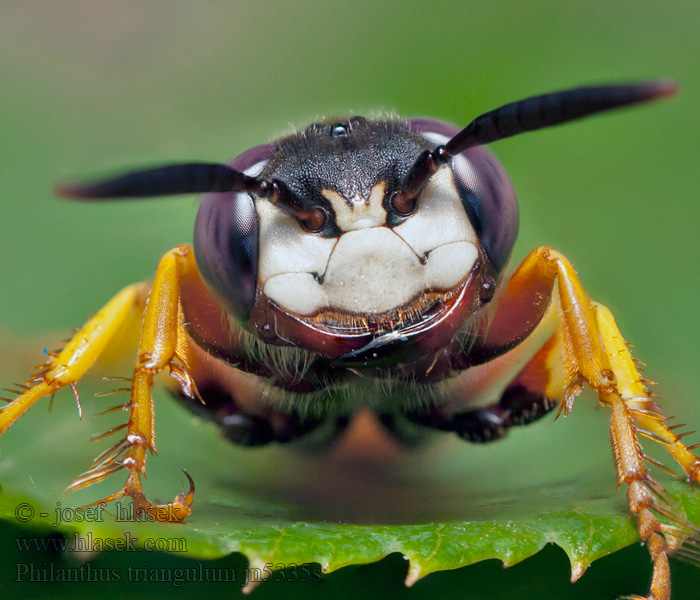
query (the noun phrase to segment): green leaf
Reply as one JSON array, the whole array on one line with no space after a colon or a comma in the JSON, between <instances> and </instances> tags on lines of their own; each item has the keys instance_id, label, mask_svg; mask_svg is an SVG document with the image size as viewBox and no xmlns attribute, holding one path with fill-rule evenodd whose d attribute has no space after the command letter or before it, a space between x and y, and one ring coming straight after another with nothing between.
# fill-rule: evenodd
<instances>
[{"instance_id":1,"label":"green leaf","mask_svg":"<svg viewBox=\"0 0 700 600\"><path fill-rule=\"evenodd\" d=\"M146 492L152 500L169 501L186 481L178 472L185 467L198 485L193 515L183 525L132 521L129 502L123 500L106 507L111 514L95 510L83 521L73 509L116 491L124 481L122 473L64 500L61 490L88 465L91 457L109 444L109 439L90 445L89 436L123 422L125 414L78 420L70 393L60 392L51 413L40 405L7 432L2 441L0 519L43 533L60 533L73 544L73 550L100 549L103 541L137 538L134 545L184 554L193 559L216 559L237 551L246 556L252 569L317 562L328 573L345 566L377 561L395 552L408 560L407 585L435 571L451 570L488 559L497 559L509 567L533 555L551 542L562 548L570 560L572 580L578 579L592 562L637 541L637 531L626 507L624 489L616 491L607 438L607 418L604 411L592 411L593 397L581 397L571 417L553 423L553 415L512 435L505 441L477 446L446 436L423 451L411 450L397 456L330 453L313 455L291 445L256 449L237 449L223 439L213 424L199 420L162 392L157 396L157 436L159 455L149 459ZM700 523L700 502L696 493L682 481L667 481L665 487L692 521ZM87 415L106 407L105 399L90 401L87 387L81 389Z\"/></svg>"}]
</instances>

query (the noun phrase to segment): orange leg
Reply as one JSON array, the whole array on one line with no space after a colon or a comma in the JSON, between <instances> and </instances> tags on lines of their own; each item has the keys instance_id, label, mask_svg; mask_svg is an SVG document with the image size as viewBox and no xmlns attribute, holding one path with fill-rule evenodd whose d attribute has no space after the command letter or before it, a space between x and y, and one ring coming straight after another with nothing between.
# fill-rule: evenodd
<instances>
[{"instance_id":1,"label":"orange leg","mask_svg":"<svg viewBox=\"0 0 700 600\"><path fill-rule=\"evenodd\" d=\"M27 389L0 411L0 435L41 397L52 394L60 388L74 385L103 353L127 319L131 310L142 306L147 292L139 348L130 387L130 401L121 408L131 411L128 423L107 433L125 430L125 435L112 447L98 456L93 467L70 485L67 491L72 492L96 483L124 468L130 473L122 490L100 501L107 502L126 496L132 497L136 514L143 512L160 521L181 521L190 514L195 489L190 478L190 492L178 494L172 503L155 505L146 500L141 483L141 475L145 474L147 451L156 452L154 410L151 388L155 376L167 367L186 392L193 393L194 385L187 372L187 345L179 296L179 278L182 273L197 273L191 246L185 245L175 248L164 255L159 264L149 293L147 284L137 284L127 287L118 294L81 329L59 354L48 363L42 373L29 382Z\"/></svg>"},{"instance_id":2,"label":"orange leg","mask_svg":"<svg viewBox=\"0 0 700 600\"><path fill-rule=\"evenodd\" d=\"M573 268L567 259L552 249L544 247L535 250L524 260L509 282L509 291L516 295L528 289L539 289L549 280L553 286L556 279L559 298L560 325L556 339L547 343L526 370L535 376L529 384L548 397L562 397L562 408L568 415L584 381L598 393L599 401L611 409L610 432L618 481L628 486L627 496L631 512L636 516L641 540L647 544L654 564L649 600L670 600L670 577L667 555L678 549L689 534L684 531L684 521L663 499L663 491L648 473L645 461L655 462L643 454L637 435L641 434L661 442L683 469L689 479L700 481L700 461L667 425L665 417L647 389L609 310L603 306L593 302L587 297ZM671 521L671 525L660 523L659 515Z\"/></svg>"}]
</instances>

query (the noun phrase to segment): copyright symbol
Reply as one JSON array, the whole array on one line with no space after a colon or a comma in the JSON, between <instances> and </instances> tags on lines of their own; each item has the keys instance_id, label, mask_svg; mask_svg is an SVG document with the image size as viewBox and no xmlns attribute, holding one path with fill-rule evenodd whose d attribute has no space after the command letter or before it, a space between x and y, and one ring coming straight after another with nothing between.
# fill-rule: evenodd
<instances>
[{"instance_id":1,"label":"copyright symbol","mask_svg":"<svg viewBox=\"0 0 700 600\"><path fill-rule=\"evenodd\" d=\"M30 504L26 503L21 503L16 506L14 513L16 520L22 522L26 522L31 521L34 515L34 509Z\"/></svg>"}]
</instances>

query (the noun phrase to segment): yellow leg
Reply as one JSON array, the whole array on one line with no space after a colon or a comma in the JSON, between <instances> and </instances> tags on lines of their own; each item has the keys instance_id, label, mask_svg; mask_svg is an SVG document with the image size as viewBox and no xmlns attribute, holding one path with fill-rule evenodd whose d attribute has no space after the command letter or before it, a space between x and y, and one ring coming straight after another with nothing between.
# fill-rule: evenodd
<instances>
[{"instance_id":1,"label":"yellow leg","mask_svg":"<svg viewBox=\"0 0 700 600\"><path fill-rule=\"evenodd\" d=\"M619 390L625 400L635 424L637 432L662 444L683 469L688 479L700 482L700 460L672 429L667 426L667 420L658 405L651 397L637 369L627 346L617 327L611 312L605 306L597 305L596 312L599 326L606 350L610 358L612 368L617 378Z\"/></svg>"},{"instance_id":2,"label":"yellow leg","mask_svg":"<svg viewBox=\"0 0 700 600\"><path fill-rule=\"evenodd\" d=\"M647 544L655 566L650 595L654 600L665 600L670 597L670 576L667 555L680 549L686 538L697 535L685 527L684 521L663 498L663 489L647 473L644 461L663 467L642 452L635 434L639 434L661 443L682 468L689 480L700 481L700 460L667 423L667 419L656 402L651 397L610 311L602 305L595 305L596 315L604 345L617 380L617 386L624 401L612 398L613 415L610 429L625 432L617 437L620 441L615 451L619 482L628 484L628 497L632 510L638 517L640 536ZM659 523L656 514L665 516L670 524Z\"/></svg>"},{"instance_id":3,"label":"yellow leg","mask_svg":"<svg viewBox=\"0 0 700 600\"><path fill-rule=\"evenodd\" d=\"M550 248L539 248L529 255L510 280L511 290L525 290L529 284L541 285L545 282L557 280L561 323L558 343L551 347L559 349L556 356L545 356L551 373L563 370L567 379L562 387L561 377L551 377L548 395L555 393L557 388L565 393L562 406L568 414L583 381L598 392L599 402L611 408L610 434L619 484L627 484L630 510L637 519L640 537L648 546L654 567L648 600L670 600L670 576L667 556L680 547L684 539L683 520L663 499L663 490L648 474L645 461L655 462L643 454L637 437L639 433L660 441L683 468L689 478L700 481L700 461L666 424L666 419L646 388L623 339L608 309L588 299L572 266L566 258ZM664 525L658 520L657 515L662 515L676 525Z\"/></svg>"},{"instance_id":4,"label":"yellow leg","mask_svg":"<svg viewBox=\"0 0 700 600\"><path fill-rule=\"evenodd\" d=\"M17 420L38 400L78 381L99 357L118 332L127 318L132 307L136 302L143 284L134 284L122 290L115 296L96 314L86 324L48 365L41 375L30 383L34 383L0 411L0 435Z\"/></svg>"},{"instance_id":5,"label":"yellow leg","mask_svg":"<svg viewBox=\"0 0 700 600\"><path fill-rule=\"evenodd\" d=\"M141 337L130 390L130 401L125 407L131 412L128 423L111 431L125 430L125 436L97 458L92 468L74 481L67 491L72 492L98 482L124 468L130 472L123 489L99 502L108 502L126 496L133 498L135 513L145 512L153 518L162 521L180 521L190 514L194 491L191 478L189 492L178 495L172 503L157 505L150 503L145 497L140 478L145 472L147 451L156 452L154 410L151 389L155 375L168 367L182 385L193 389L194 385L187 374L186 338L179 298L179 275L184 272L197 272L191 247L184 244L166 253L160 261L145 307ZM0 434L20 417L38 399L66 386L73 386L97 360L125 322L130 311L142 301L148 288L143 284L136 284L124 289L87 323L52 361L42 375L31 382L30 386L0 412Z\"/></svg>"}]
</instances>

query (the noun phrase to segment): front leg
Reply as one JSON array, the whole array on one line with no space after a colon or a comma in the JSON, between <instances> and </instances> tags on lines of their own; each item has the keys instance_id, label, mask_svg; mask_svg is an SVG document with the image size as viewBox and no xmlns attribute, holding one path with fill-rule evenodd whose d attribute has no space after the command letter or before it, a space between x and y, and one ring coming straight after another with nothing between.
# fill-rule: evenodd
<instances>
[{"instance_id":1,"label":"front leg","mask_svg":"<svg viewBox=\"0 0 700 600\"><path fill-rule=\"evenodd\" d=\"M194 384L188 374L187 361L187 343L179 297L180 274L197 271L191 247L184 245L167 252L160 261L152 286L137 284L128 287L118 294L79 331L60 353L53 357L28 384L23 392L0 411L0 434L12 424L38 400L68 385L75 391L75 384L104 352L120 330L126 327L134 311L143 315L143 324L138 352L131 380L129 402L114 408L129 411L129 421L97 439L121 431L125 433L118 442L97 457L92 468L72 483L67 492L75 491L96 483L123 469L127 469L129 473L124 489L100 501L107 502L126 496L133 498L135 513L145 512L156 520L180 521L190 514L194 491L191 479L189 492L178 494L172 503L156 505L146 499L141 483L141 475L145 474L147 452L156 452L154 410L151 389L155 375L167 368L187 393L194 394Z\"/></svg>"},{"instance_id":2,"label":"front leg","mask_svg":"<svg viewBox=\"0 0 700 600\"><path fill-rule=\"evenodd\" d=\"M532 415L540 415L551 406L550 399L561 399L560 410L568 414L584 383L597 391L599 402L611 408L610 434L618 480L628 486L627 496L631 512L636 516L641 539L648 547L655 567L648 600L668 600L670 596L670 579L667 555L677 550L691 533L683 519L666 500L662 489L649 474L645 462L654 462L643 454L637 435L641 434L661 443L681 466L689 480L700 481L700 461L667 424L667 420L646 386L608 309L590 300L586 295L572 266L566 258L554 250L543 246L530 253L510 279L497 301L492 320L483 326L479 340L459 359L465 364L478 364L493 360L515 348L533 332L555 298L558 321L555 333L508 387L500 401L483 409L463 412L453 410L450 403L429 416L433 426L455 430L468 439L476 426L483 436L487 428L478 421L493 425L487 436L500 437L510 425L526 423ZM661 523L658 517L664 517L670 524Z\"/></svg>"},{"instance_id":3,"label":"front leg","mask_svg":"<svg viewBox=\"0 0 700 600\"><path fill-rule=\"evenodd\" d=\"M135 514L146 513L156 520L178 522L190 515L194 491L192 480L188 477L190 484L190 492L178 494L173 502L165 505L154 505L146 499L141 482L141 475L145 475L147 452L156 453L155 432L155 413L151 390L155 376L167 367L191 395L195 392L194 384L188 374L187 363L187 338L184 328L180 303L180 273L196 270L192 249L185 245L173 249L164 255L159 263L146 305L141 336L130 389L130 401L124 408L130 411L125 435L101 461L75 481L66 491L72 492L90 485L123 468L130 472L123 490L101 500L107 502L126 496L133 498Z\"/></svg>"}]
</instances>

